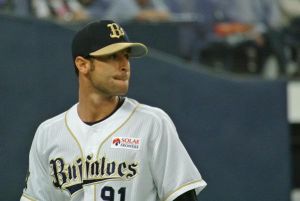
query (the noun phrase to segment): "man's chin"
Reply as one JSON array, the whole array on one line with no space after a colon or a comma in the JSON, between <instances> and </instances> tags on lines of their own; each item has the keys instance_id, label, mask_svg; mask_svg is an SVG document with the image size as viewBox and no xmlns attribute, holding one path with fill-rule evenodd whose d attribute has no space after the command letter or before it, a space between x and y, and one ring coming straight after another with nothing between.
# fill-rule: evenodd
<instances>
[{"instance_id":1,"label":"man's chin","mask_svg":"<svg viewBox=\"0 0 300 201\"><path fill-rule=\"evenodd\" d=\"M126 87L126 88L118 90L116 94L118 96L123 96L127 94L128 92L128 87Z\"/></svg>"}]
</instances>

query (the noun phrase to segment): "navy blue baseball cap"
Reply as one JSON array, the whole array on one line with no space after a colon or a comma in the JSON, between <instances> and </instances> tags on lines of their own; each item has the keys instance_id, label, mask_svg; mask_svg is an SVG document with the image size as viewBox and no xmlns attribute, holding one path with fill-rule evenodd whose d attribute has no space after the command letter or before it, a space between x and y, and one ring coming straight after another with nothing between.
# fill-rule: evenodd
<instances>
[{"instance_id":1,"label":"navy blue baseball cap","mask_svg":"<svg viewBox=\"0 0 300 201\"><path fill-rule=\"evenodd\" d=\"M134 57L141 57L147 54L148 50L146 46L142 43L130 42L129 38L124 30L120 25L113 21L109 20L102 20L89 23L76 33L73 39L72 44L72 52L73 60L78 56L88 57L91 56L104 56L109 55L124 49L130 48L129 56Z\"/></svg>"}]
</instances>

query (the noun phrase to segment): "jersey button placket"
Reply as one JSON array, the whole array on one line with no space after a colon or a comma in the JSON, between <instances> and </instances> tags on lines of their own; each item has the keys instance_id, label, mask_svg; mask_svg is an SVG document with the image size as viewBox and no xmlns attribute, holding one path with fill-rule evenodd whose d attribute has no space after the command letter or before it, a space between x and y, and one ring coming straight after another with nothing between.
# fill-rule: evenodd
<instances>
[{"instance_id":1,"label":"jersey button placket","mask_svg":"<svg viewBox=\"0 0 300 201\"><path fill-rule=\"evenodd\" d=\"M97 133L97 129L93 128L91 128L88 133L88 141L86 147L87 154L91 154L95 155L97 150L96 151L97 147L96 149L98 142L99 144L99 140L97 139L99 135Z\"/></svg>"}]
</instances>

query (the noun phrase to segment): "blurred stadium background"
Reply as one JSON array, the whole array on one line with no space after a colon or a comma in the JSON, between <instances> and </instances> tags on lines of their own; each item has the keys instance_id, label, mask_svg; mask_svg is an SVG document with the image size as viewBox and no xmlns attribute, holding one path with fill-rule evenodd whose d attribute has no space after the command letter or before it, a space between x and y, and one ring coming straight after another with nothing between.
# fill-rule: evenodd
<instances>
[{"instance_id":1,"label":"blurred stadium background","mask_svg":"<svg viewBox=\"0 0 300 201\"><path fill-rule=\"evenodd\" d=\"M122 22L131 40L145 43L150 49L149 55L144 59L132 60L132 80L129 96L144 103L160 107L169 113L176 125L182 140L208 184L207 188L199 196L199 200L208 201L300 201L300 76L292 74L299 65L296 61L291 61L289 67L291 73L284 75L279 74L279 67L274 56L270 56L262 72L258 73L253 70L253 58L240 56L227 49L220 53L220 46L213 44L213 52L210 48L205 53L206 62L201 62L202 55L195 48L189 58L182 54L182 27L190 26L194 21L176 17L177 20L158 22ZM31 143L36 127L44 120L65 110L77 101L77 85L70 54L70 45L73 34L84 22L64 22L14 14L5 11L0 16L0 73L1 77L0 86L1 107L0 128L2 138L0 142L1 177L0 184L0 200L18 200L22 192L28 164L28 155ZM293 48L298 49L297 43Z\"/></svg>"}]
</instances>

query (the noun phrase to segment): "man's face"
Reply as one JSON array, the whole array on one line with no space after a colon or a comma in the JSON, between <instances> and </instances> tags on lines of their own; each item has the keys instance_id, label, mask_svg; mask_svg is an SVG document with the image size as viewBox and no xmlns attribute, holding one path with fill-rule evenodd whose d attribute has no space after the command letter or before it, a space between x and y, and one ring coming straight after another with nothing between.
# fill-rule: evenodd
<instances>
[{"instance_id":1,"label":"man's face","mask_svg":"<svg viewBox=\"0 0 300 201\"><path fill-rule=\"evenodd\" d=\"M123 50L111 55L91 58L90 63L91 61L91 67L87 75L91 83L91 87L97 92L105 96L113 96L124 95L127 93L129 85L130 71L129 55L128 50Z\"/></svg>"}]
</instances>

